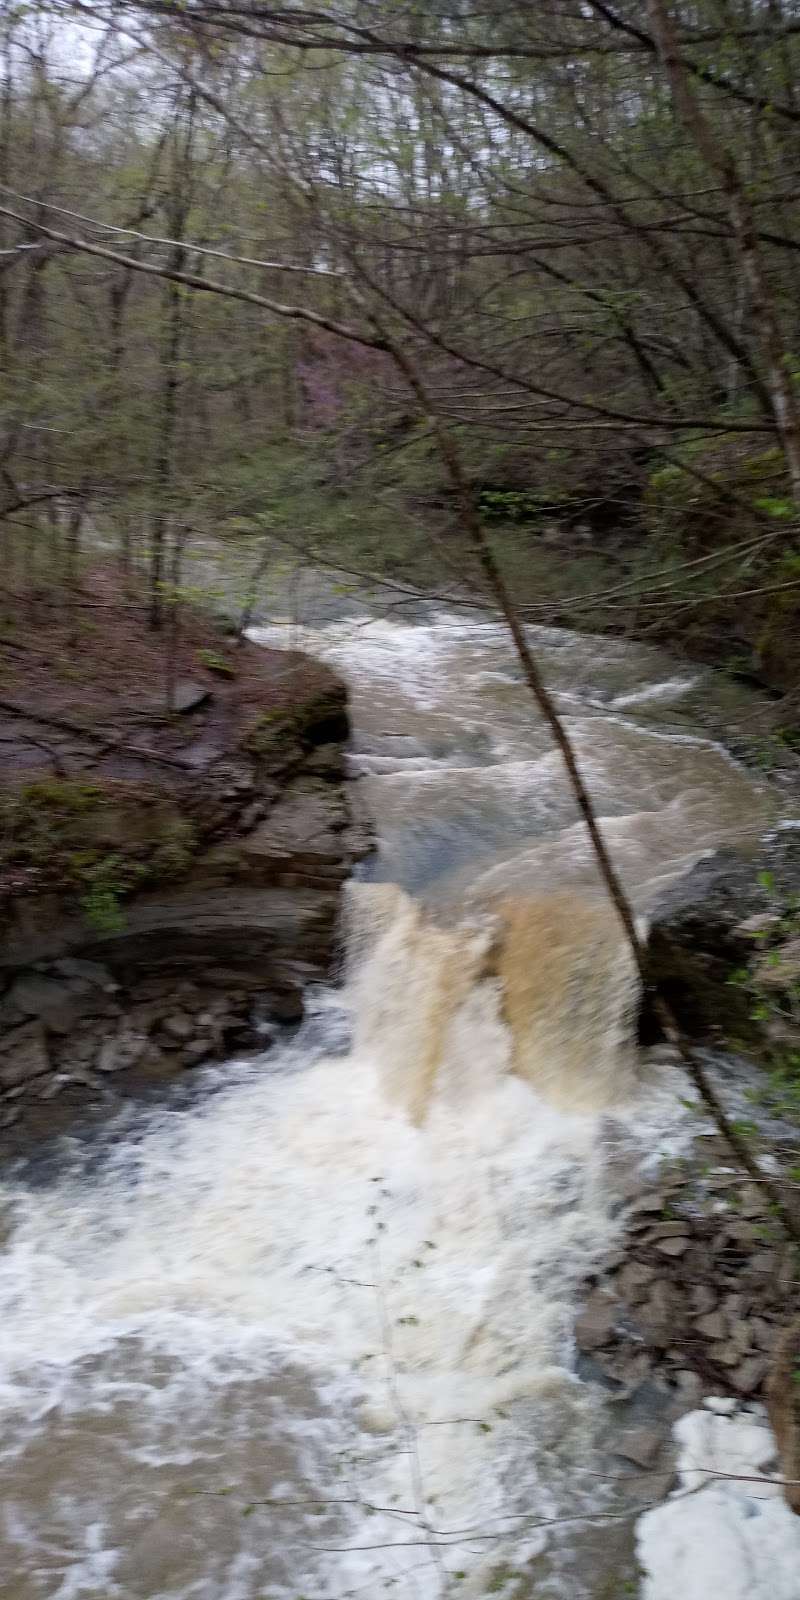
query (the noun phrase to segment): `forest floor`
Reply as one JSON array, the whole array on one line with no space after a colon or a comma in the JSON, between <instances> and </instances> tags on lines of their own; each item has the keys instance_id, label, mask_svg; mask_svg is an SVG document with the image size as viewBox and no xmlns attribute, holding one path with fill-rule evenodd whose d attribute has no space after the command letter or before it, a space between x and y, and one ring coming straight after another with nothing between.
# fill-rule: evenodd
<instances>
[{"instance_id":1,"label":"forest floor","mask_svg":"<svg viewBox=\"0 0 800 1600\"><path fill-rule=\"evenodd\" d=\"M325 668L299 653L270 650L232 639L211 616L182 606L176 625L168 616L161 631L150 631L142 601L122 596L116 575L101 570L88 575L72 605L62 595L39 592L14 617L0 620L0 782L7 783L15 771L75 777L147 778L159 771L189 772L201 769L236 745L248 722L267 711L282 712L322 687L329 677Z\"/></svg>"},{"instance_id":2,"label":"forest floor","mask_svg":"<svg viewBox=\"0 0 800 1600\"><path fill-rule=\"evenodd\" d=\"M149 631L144 603L122 594L116 575L100 569L86 577L73 601L44 591L29 599L13 619L0 619L0 906L22 895L63 888L91 893L112 875L116 892L127 893L158 876L178 876L202 838L224 829L227 812L236 802L236 777L227 768L244 754L277 758L281 732L292 732L303 708L343 698L342 688L326 666L296 652L270 650L234 640L214 619L186 606L158 632Z\"/></svg>"}]
</instances>

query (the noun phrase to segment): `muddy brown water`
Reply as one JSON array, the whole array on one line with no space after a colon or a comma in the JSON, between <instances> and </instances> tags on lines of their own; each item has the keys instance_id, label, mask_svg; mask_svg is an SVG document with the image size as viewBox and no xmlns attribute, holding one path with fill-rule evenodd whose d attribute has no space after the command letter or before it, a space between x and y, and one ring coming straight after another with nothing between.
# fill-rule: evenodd
<instances>
[{"instance_id":1,"label":"muddy brown water","mask_svg":"<svg viewBox=\"0 0 800 1600\"><path fill-rule=\"evenodd\" d=\"M633 1054L623 1027L633 988L614 927L563 911L596 903L597 878L557 759L528 701L501 629L444 613L417 624L343 617L307 631L275 624L259 637L312 649L341 668L352 682L357 785L380 830L380 852L349 898L350 965L345 987L315 995L307 1028L262 1060L209 1069L189 1104L164 1097L3 1184L5 1240L0 1266L0 1567L8 1600L276 1600L502 1595L508 1600L603 1600L636 1590L629 1515L650 1490L608 1457L609 1409L601 1393L577 1379L571 1333L578 1284L613 1245L619 1225L620 1173L648 1172L689 1137L679 1075ZM661 888L707 850L756 838L777 820L774 797L703 733L715 680L636 646L539 631L537 642L593 792L613 856L643 916ZM486 966L487 912L508 901L537 909L511 919L507 962L517 1005L503 1012L497 976Z\"/></svg>"}]
</instances>

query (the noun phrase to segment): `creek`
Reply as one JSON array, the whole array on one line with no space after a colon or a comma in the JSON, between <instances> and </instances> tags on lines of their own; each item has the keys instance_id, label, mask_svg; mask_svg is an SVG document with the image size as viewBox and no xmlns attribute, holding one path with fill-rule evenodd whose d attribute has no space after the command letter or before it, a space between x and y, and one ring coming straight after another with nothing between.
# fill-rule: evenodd
<instances>
[{"instance_id":1,"label":"creek","mask_svg":"<svg viewBox=\"0 0 800 1600\"><path fill-rule=\"evenodd\" d=\"M2 1183L5 1248L0 1259L0 1559L6 1600L324 1600L496 1595L512 1600L612 1600L637 1591L630 1519L637 1486L610 1463L608 1397L578 1374L572 1331L581 1282L614 1246L630 1172L650 1173L690 1138L681 1074L631 1044L636 987L558 760L525 691L503 630L488 621L432 611L414 622L351 614L304 629L277 623L253 632L263 643L299 645L337 665L352 686L354 779L378 830L379 852L346 894L346 966L341 983L312 994L303 1028L263 1058L204 1069L191 1106L165 1096L66 1148L58 1163L21 1169ZM713 676L628 643L532 630L620 872L643 918L664 887L710 849L757 839L776 819L775 799L705 731L719 694Z\"/></svg>"}]
</instances>

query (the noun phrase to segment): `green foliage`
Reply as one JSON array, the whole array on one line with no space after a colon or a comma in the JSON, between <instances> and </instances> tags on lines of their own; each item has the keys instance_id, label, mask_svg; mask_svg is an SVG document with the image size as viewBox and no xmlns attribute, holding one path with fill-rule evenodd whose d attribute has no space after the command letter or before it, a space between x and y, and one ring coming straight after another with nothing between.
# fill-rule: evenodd
<instances>
[{"instance_id":1,"label":"green foliage","mask_svg":"<svg viewBox=\"0 0 800 1600\"><path fill-rule=\"evenodd\" d=\"M125 924L125 919L121 904L122 898L129 892L131 885L130 868L117 856L111 855L96 862L85 876L87 886L79 901L87 923L97 932L103 934L113 934L121 931Z\"/></svg>"},{"instance_id":2,"label":"green foliage","mask_svg":"<svg viewBox=\"0 0 800 1600\"><path fill-rule=\"evenodd\" d=\"M776 520L785 521L791 520L797 516L796 508L790 499L770 496L758 496L753 503L755 508L763 512L770 517Z\"/></svg>"},{"instance_id":3,"label":"green foliage","mask_svg":"<svg viewBox=\"0 0 800 1600\"><path fill-rule=\"evenodd\" d=\"M233 679L236 675L236 666L232 661L218 652L208 649L200 649L197 653L197 657L200 663L218 676Z\"/></svg>"},{"instance_id":4,"label":"green foliage","mask_svg":"<svg viewBox=\"0 0 800 1600\"><path fill-rule=\"evenodd\" d=\"M784 944L800 938L800 907L795 896L785 896L779 891L774 873L762 870L757 881L770 899L770 922L751 933L755 953L747 967L734 970L727 981L744 990L750 1001L749 1019L757 1024L765 1044L765 1073L763 1083L748 1093L748 1098L773 1114L800 1126L800 982L789 974L785 982L780 981ZM748 1138L758 1132L757 1124L741 1119L735 1126ZM800 1179L800 1167L795 1167L787 1174L792 1182Z\"/></svg>"},{"instance_id":5,"label":"green foliage","mask_svg":"<svg viewBox=\"0 0 800 1600\"><path fill-rule=\"evenodd\" d=\"M182 877L189 869L198 847L197 831L193 823L185 817L176 817L167 821L161 831L160 839L150 858L149 871L154 881L167 881Z\"/></svg>"},{"instance_id":6,"label":"green foliage","mask_svg":"<svg viewBox=\"0 0 800 1600\"><path fill-rule=\"evenodd\" d=\"M19 804L24 808L28 808L34 815L39 811L55 819L60 812L67 816L79 816L93 810L103 801L104 791L99 784L71 779L51 777L36 780L25 785L19 798Z\"/></svg>"},{"instance_id":7,"label":"green foliage","mask_svg":"<svg viewBox=\"0 0 800 1600\"><path fill-rule=\"evenodd\" d=\"M122 903L141 885L179 878L189 869L198 845L196 826L176 811L174 803L148 786L114 782L85 783L69 778L38 778L12 790L0 791L0 884L5 893L54 891L75 900L92 926L106 933L121 927Z\"/></svg>"},{"instance_id":8,"label":"green foliage","mask_svg":"<svg viewBox=\"0 0 800 1600\"><path fill-rule=\"evenodd\" d=\"M486 1595L500 1595L514 1579L519 1577L509 1565L504 1563L495 1567L488 1578L485 1589Z\"/></svg>"},{"instance_id":9,"label":"green foliage","mask_svg":"<svg viewBox=\"0 0 800 1600\"><path fill-rule=\"evenodd\" d=\"M279 765L304 749L314 738L314 729L326 723L344 721L345 714L341 697L336 693L313 694L291 706L265 710L257 716L244 740L244 747L265 764Z\"/></svg>"},{"instance_id":10,"label":"green foliage","mask_svg":"<svg viewBox=\"0 0 800 1600\"><path fill-rule=\"evenodd\" d=\"M485 523L505 523L534 524L541 519L543 512L555 502L562 502L561 510L566 510L570 497L566 491L552 491L483 489L478 494L478 507Z\"/></svg>"}]
</instances>

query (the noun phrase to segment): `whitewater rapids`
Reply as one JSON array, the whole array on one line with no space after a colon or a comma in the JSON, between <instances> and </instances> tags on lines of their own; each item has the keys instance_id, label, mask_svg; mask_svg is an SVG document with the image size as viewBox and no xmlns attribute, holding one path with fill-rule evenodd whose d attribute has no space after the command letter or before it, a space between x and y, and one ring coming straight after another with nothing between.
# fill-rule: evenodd
<instances>
[{"instance_id":1,"label":"whitewater rapids","mask_svg":"<svg viewBox=\"0 0 800 1600\"><path fill-rule=\"evenodd\" d=\"M301 638L277 627L264 636L309 645L341 666L353 684L357 773L381 838L372 880L352 885L347 912L349 959L343 987L313 995L305 1028L260 1060L205 1071L189 1110L166 1097L45 1167L13 1174L3 1185L5 1247L0 1260L0 1555L6 1600L317 1600L498 1595L515 1600L616 1600L615 1575L632 1571L630 1501L608 1477L602 1396L577 1375L572 1331L579 1285L613 1246L630 1178L682 1145L691 1123L676 1070L639 1059L631 1039L637 992L629 959L605 906L559 768L525 698L501 633L441 617L423 625L338 623ZM550 634L539 640L597 800L608 840L642 916L660 886L706 850L761 832L770 814L765 796L692 721L693 696L712 691L637 648Z\"/></svg>"}]
</instances>

